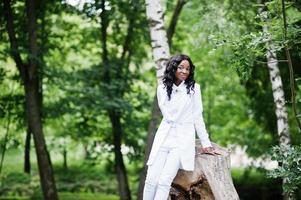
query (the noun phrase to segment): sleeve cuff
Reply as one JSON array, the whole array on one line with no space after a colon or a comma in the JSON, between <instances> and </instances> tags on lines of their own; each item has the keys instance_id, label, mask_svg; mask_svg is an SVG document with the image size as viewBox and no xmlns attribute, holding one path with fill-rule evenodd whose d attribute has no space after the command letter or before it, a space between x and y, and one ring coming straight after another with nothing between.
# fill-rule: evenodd
<instances>
[{"instance_id":1,"label":"sleeve cuff","mask_svg":"<svg viewBox=\"0 0 301 200\"><path fill-rule=\"evenodd\" d=\"M203 148L210 147L212 147L210 140L205 140L207 141L201 141L201 144Z\"/></svg>"}]
</instances>

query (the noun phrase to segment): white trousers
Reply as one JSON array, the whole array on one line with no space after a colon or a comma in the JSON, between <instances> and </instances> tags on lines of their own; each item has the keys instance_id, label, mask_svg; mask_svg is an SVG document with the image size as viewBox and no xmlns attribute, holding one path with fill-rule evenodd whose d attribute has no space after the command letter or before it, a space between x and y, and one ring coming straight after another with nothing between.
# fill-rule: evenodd
<instances>
[{"instance_id":1,"label":"white trousers","mask_svg":"<svg viewBox=\"0 0 301 200\"><path fill-rule=\"evenodd\" d=\"M176 147L161 147L153 164L148 166L147 174L143 194L143 200L167 200L172 182L178 171L180 167L180 158L178 150Z\"/></svg>"}]
</instances>

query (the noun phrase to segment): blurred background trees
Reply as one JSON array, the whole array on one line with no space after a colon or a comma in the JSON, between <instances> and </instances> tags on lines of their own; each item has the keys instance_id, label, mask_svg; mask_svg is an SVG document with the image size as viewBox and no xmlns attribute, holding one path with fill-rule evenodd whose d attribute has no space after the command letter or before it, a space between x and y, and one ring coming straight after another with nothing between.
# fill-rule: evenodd
<instances>
[{"instance_id":1,"label":"blurred background trees","mask_svg":"<svg viewBox=\"0 0 301 200\"><path fill-rule=\"evenodd\" d=\"M152 57L151 42L146 14L145 2L140 0L122 1L48 1L38 2L31 9L35 11L27 12L32 1L1 1L0 14L0 116L1 169L0 196L13 195L39 198L41 194L37 163L43 170L48 169L36 159L36 150L40 144L50 152L49 166L53 165L54 179L59 196L64 199L76 192L78 197L93 199L93 195L98 195L96 199L124 199L137 199L139 176L142 170L157 82L155 63ZM296 196L300 198L300 131L294 112L289 69L285 47L289 49L293 68L294 91L296 102L297 116L300 120L301 96L301 67L300 42L301 4L296 1L285 1L286 20L287 24L285 37L283 21L282 2L277 0L264 2L231 0L225 1L161 1L164 12L165 29L173 38L169 40L171 54L182 53L190 55L196 67L196 81L201 84L204 107L204 115L207 129L213 141L228 148L240 147L246 151L246 155L254 159L274 159L281 163L285 160L289 160L288 165L284 165L271 172L268 178L264 165L251 165L247 167L233 168L233 177L241 199L264 199L281 198L282 191L280 178L289 178L289 183L284 187L287 192L295 191ZM271 147L279 144L279 140L272 88L267 65L267 36L273 43L283 85L285 104L288 115L289 135L291 139L291 149L283 151L276 147L271 152ZM46 145L30 142L36 133L35 125L28 109L28 93L33 91L41 123ZM7 5L10 5L17 48L12 45L7 25L9 11ZM26 76L35 78L34 89L23 90L27 80ZM35 76L25 75L35 68ZM179 14L173 30L175 14ZM264 33L263 26L268 26L268 33ZM36 37L29 28L34 27ZM262 7L264 13L258 13ZM24 67L28 72L21 72ZM263 20L266 15L269 20Z\"/></svg>"}]
</instances>

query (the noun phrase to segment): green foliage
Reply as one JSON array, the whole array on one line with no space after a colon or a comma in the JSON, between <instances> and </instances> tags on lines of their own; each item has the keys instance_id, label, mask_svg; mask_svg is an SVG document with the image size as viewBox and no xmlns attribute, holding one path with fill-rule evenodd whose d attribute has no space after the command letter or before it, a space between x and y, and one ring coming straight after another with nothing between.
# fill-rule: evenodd
<instances>
[{"instance_id":1,"label":"green foliage","mask_svg":"<svg viewBox=\"0 0 301 200\"><path fill-rule=\"evenodd\" d=\"M101 173L99 173L100 168L92 165L86 164L81 165L75 165L71 166L68 170L61 168L55 168L58 191L63 192L83 192L108 193L113 194L111 193L116 193L116 186L115 177L112 175Z\"/></svg>"},{"instance_id":2,"label":"green foliage","mask_svg":"<svg viewBox=\"0 0 301 200\"><path fill-rule=\"evenodd\" d=\"M33 193L36 188L36 184L32 184L31 179L32 179L30 175L22 173L14 172L13 172L6 175L2 175L0 178L1 179L0 184L0 194L1 196L5 195L9 196L10 195L29 196L33 194Z\"/></svg>"},{"instance_id":3,"label":"green foliage","mask_svg":"<svg viewBox=\"0 0 301 200\"><path fill-rule=\"evenodd\" d=\"M24 98L23 89L18 80L17 75L17 71L14 67L12 61L7 58L4 60L0 60L0 70L3 76L0 82L0 90L1 92L0 99L0 149L2 152L6 133L8 136L8 140L6 143L6 148L17 148L20 144L20 140L22 136L21 133L22 133L25 122Z\"/></svg>"},{"instance_id":4,"label":"green foliage","mask_svg":"<svg viewBox=\"0 0 301 200\"><path fill-rule=\"evenodd\" d=\"M233 22L237 27L230 26L226 27L224 31L211 34L209 40L216 48L227 47L231 49L230 59L229 60L232 66L236 69L243 83L249 80L252 81L252 71L259 66L266 66L266 60L265 55L270 45L281 56L283 53L283 49L286 44L289 47L297 47L300 43L300 26L301 16L299 11L295 7L293 3L286 4L287 24L287 36L285 40L284 29L281 6L281 1L271 1L264 4L253 4L248 7L244 7L248 4L237 4L232 6L225 17L231 17L238 14L233 14L233 9L241 9L246 8L244 16L241 20ZM239 31L232 30L233 28L238 29ZM254 18L253 22L250 18ZM240 28L244 26L246 28Z\"/></svg>"},{"instance_id":5,"label":"green foliage","mask_svg":"<svg viewBox=\"0 0 301 200\"><path fill-rule=\"evenodd\" d=\"M0 200L31 200L31 198L26 196L2 196L4 197L0 197Z\"/></svg>"},{"instance_id":6,"label":"green foliage","mask_svg":"<svg viewBox=\"0 0 301 200\"><path fill-rule=\"evenodd\" d=\"M254 47L253 43L247 49L245 45L257 36L248 34L250 25L256 15L256 10L251 2L240 3L235 1L221 3L220 1L204 1L201 7L194 0L186 4L181 15L181 19L178 24L173 47L178 48L180 52L184 52L191 56L193 61L196 66L196 81L201 84L204 110L204 115L206 127L212 140L217 142L222 145L237 144L247 147L247 153L254 157L265 154L270 146L277 143L277 138L271 127L275 128L274 114L273 110L273 99L269 87L269 79L266 73L262 73L263 66L258 66L256 54L262 55L261 51ZM254 77L255 86L247 81L249 78L252 82ZM239 14L244 17L239 19L234 17ZM256 76L263 77L263 80L257 80ZM256 67L250 67L257 63ZM254 87L257 85L261 86L260 88ZM243 42L239 41L243 37ZM236 54L234 51L234 46L236 49ZM268 126L264 126L267 121Z\"/></svg>"},{"instance_id":7,"label":"green foliage","mask_svg":"<svg viewBox=\"0 0 301 200\"><path fill-rule=\"evenodd\" d=\"M285 192L289 193L293 193L294 192L298 189L300 189L301 183L301 146L294 146L290 147L286 146L274 146L271 151L272 159L272 160L276 160L280 165L279 167L268 173L269 177L277 178L281 178L286 180L286 184L284 184L283 188Z\"/></svg>"},{"instance_id":8,"label":"green foliage","mask_svg":"<svg viewBox=\"0 0 301 200\"><path fill-rule=\"evenodd\" d=\"M106 1L106 7L108 24L107 39L108 63L103 63L102 57L103 53L101 34L101 10L99 1L85 1L82 6L72 6L64 1L51 2L46 0L38 4L38 35L40 74L42 86L43 102L42 113L47 144L53 161L59 161L63 152L67 150L68 170L59 167L55 168L56 178L61 197L72 199L74 195L66 192L88 192L76 197L86 199L109 199L109 197L86 194L92 192L116 193L117 184L115 180L112 127L107 111L113 109L119 113L122 127L122 148L132 194L136 191L147 138L147 131L156 84L155 65L152 60L149 33L145 13L145 5L143 1L123 1ZM206 0L201 2L193 0L186 3L179 18L173 40L172 53L185 53L191 56L196 68L196 81L201 84L206 127L212 140L224 146L232 144L245 146L249 155L255 157L265 155L270 146L277 144L276 123L272 93L267 70L265 54L267 36L270 36L278 50L277 56L281 61L286 59L282 49L286 43L290 48L295 72L298 106L301 102L300 65L301 61L300 28L300 2L286 2L287 22L287 39L284 40L280 1L268 1L266 9L261 15L257 14L260 7L255 1L246 1L230 0L226 1ZM15 148L15 155L5 156L4 168L8 174L1 177L1 191L8 195L30 195L34 192L41 199L35 165L31 176L13 173L21 170L22 163L15 164L16 159L22 161L24 137L26 125L23 88L18 80L18 71L9 55L10 47L5 26L0 26L0 140L2 144L8 120L7 115L11 114L8 148ZM279 195L279 180L265 179L262 174L252 171L234 175L234 180L244 198L252 192L264 198L264 193L271 194L275 191ZM28 55L26 51L28 44L27 36L23 30L27 23L23 1L13 1L17 38L22 58L26 59ZM285 92L288 106L290 102L287 63L279 63ZM288 108L291 135L295 144L299 144L300 136L293 122L292 111ZM130 22L134 18L133 29L130 35L131 42L123 60L121 57ZM171 18L176 1L166 1L166 27ZM262 30L263 25L268 25L269 32L264 34ZM104 79L105 75L110 76L110 82ZM74 162L85 163L74 167ZM5 24L1 14L0 24ZM18 182L21 176L25 182ZM296 173L293 169L287 173ZM279 173L277 177L285 176ZM80 152L84 147L85 153ZM1 4L0 11L4 11Z\"/></svg>"},{"instance_id":9,"label":"green foliage","mask_svg":"<svg viewBox=\"0 0 301 200\"><path fill-rule=\"evenodd\" d=\"M214 32L208 37L215 50L211 53L217 53L218 50L228 49L229 54L225 59L227 64L235 69L239 76L241 84L246 88L246 92L250 101L248 105L250 109L249 113L252 117L263 129L264 134L267 134L265 138L270 138L269 145L263 145L266 147L277 143L277 131L275 111L269 75L267 68L266 53L268 48L272 45L277 52L277 57L279 61L279 66L283 83L283 87L288 107L291 102L288 67L285 61L287 59L282 48L286 45L291 48L293 64L295 72L295 77L300 76L299 64L300 60L300 55L296 55L300 48L300 13L296 8L294 3L289 3L286 5L287 29L287 39L284 38L283 23L281 5L281 1L270 1L263 5L252 3L241 4L234 0L228 4L224 17L229 20L215 22L219 25L225 23L229 26L222 26L223 30ZM294 124L292 116L289 122L292 127L292 135L296 135L295 122ZM232 17L238 15L242 17L238 20ZM301 139L297 136L292 139L297 141ZM259 140L252 143L257 143L263 140ZM295 91L300 91L297 87ZM210 7L215 4L211 3ZM264 27L267 27L265 32Z\"/></svg>"},{"instance_id":10,"label":"green foliage","mask_svg":"<svg viewBox=\"0 0 301 200\"><path fill-rule=\"evenodd\" d=\"M57 188L59 192L86 193L101 193L112 194L116 193L117 189L117 184L113 175L109 175L104 173L100 173L101 168L86 164L81 165L74 165L70 166L68 170L61 168L55 168L55 172ZM40 190L39 185L39 180L37 176L33 176L28 174L17 172L12 172L7 174L0 177L0 196L33 196L38 195Z\"/></svg>"}]
</instances>

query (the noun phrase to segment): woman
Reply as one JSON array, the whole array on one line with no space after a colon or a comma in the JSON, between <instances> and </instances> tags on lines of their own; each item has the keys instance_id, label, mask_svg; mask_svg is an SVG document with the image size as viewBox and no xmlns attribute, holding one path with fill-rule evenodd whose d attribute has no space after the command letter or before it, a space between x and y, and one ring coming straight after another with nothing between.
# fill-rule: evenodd
<instances>
[{"instance_id":1,"label":"woman","mask_svg":"<svg viewBox=\"0 0 301 200\"><path fill-rule=\"evenodd\" d=\"M218 154L211 145L204 123L202 112L203 110L202 105L200 85L194 82L194 71L195 67L190 58L186 55L175 55L169 59L164 73L163 84L159 85L157 89L157 93L158 103L163 116L161 123L157 131L147 163L148 168L143 195L143 200L167 200L171 184L177 173L178 169L182 169L190 171L194 171L195 147L195 131L197 133L202 145L198 153L206 153L214 155Z\"/></svg>"}]
</instances>

